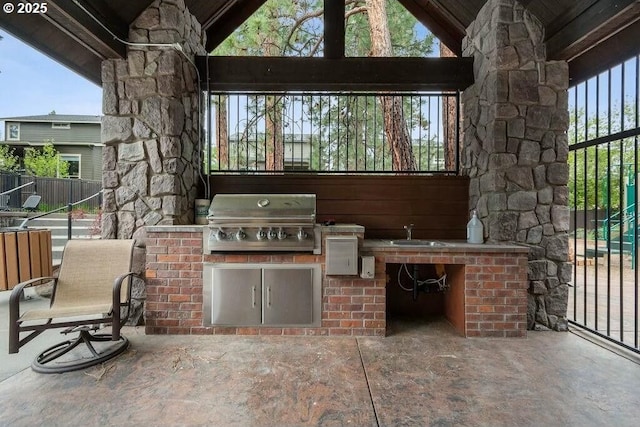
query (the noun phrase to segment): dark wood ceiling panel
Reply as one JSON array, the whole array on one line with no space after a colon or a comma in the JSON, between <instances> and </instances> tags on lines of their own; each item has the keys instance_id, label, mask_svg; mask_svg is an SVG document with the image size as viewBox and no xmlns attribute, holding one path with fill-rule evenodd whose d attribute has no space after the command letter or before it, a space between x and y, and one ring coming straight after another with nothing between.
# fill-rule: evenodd
<instances>
[{"instance_id":1,"label":"dark wood ceiling panel","mask_svg":"<svg viewBox=\"0 0 640 427\"><path fill-rule=\"evenodd\" d=\"M196 17L203 27L209 27L211 23L215 21L227 12L225 11L241 0L211 0L207 1L195 0L186 0L185 3L190 12Z\"/></svg>"},{"instance_id":2,"label":"dark wood ceiling panel","mask_svg":"<svg viewBox=\"0 0 640 427\"><path fill-rule=\"evenodd\" d=\"M105 22L101 25L97 20L92 18L93 14L89 15L86 7L83 11L84 6L79 7L76 3L68 1L48 1L48 12L42 15L42 17L61 29L66 29L84 43L92 48L101 56L105 58L114 57L124 57L126 53L125 45L113 38L111 32L122 40L126 40L128 35L127 26L125 23L119 20L110 22L108 28Z\"/></svg>"},{"instance_id":3,"label":"dark wood ceiling panel","mask_svg":"<svg viewBox=\"0 0 640 427\"><path fill-rule=\"evenodd\" d=\"M596 3L599 1L597 0L575 0L569 5L560 9L556 9L554 14L543 1L536 3L540 5L536 9L535 14L541 21L545 25L546 35L547 38L551 37L579 16ZM546 12L542 9L545 8Z\"/></svg>"},{"instance_id":4,"label":"dark wood ceiling panel","mask_svg":"<svg viewBox=\"0 0 640 427\"><path fill-rule=\"evenodd\" d=\"M0 24L7 32L76 72L80 75L97 84L101 85L101 67L102 59L82 45L74 38L63 32L39 15L31 14L0 14Z\"/></svg>"},{"instance_id":5,"label":"dark wood ceiling panel","mask_svg":"<svg viewBox=\"0 0 640 427\"><path fill-rule=\"evenodd\" d=\"M638 19L640 4L635 0L600 0L570 21L554 34L547 35L547 56L552 59L565 59L569 60L587 50L596 43L621 28Z\"/></svg>"},{"instance_id":6,"label":"dark wood ceiling panel","mask_svg":"<svg viewBox=\"0 0 640 427\"><path fill-rule=\"evenodd\" d=\"M574 3L583 1L585 0L567 0L556 0L552 0L552 4L550 8L548 0L529 0L526 4L520 0L520 4L530 12L545 26L559 14L561 14ZM595 0L586 0L590 2Z\"/></svg>"},{"instance_id":7,"label":"dark wood ceiling panel","mask_svg":"<svg viewBox=\"0 0 640 427\"><path fill-rule=\"evenodd\" d=\"M486 0L451 1L449 0L419 0L427 7L430 5L443 11L443 16L455 23L456 26L463 32L473 21L484 4Z\"/></svg>"},{"instance_id":8,"label":"dark wood ceiling panel","mask_svg":"<svg viewBox=\"0 0 640 427\"><path fill-rule=\"evenodd\" d=\"M106 26L113 33L120 37L128 37L129 22L134 19L147 7L146 3L150 4L152 0L132 2L129 2L138 6L134 9L128 9L128 13L123 13L123 9L116 10L109 8L105 2L99 2L88 0L74 0L77 4ZM59 0L57 3L66 4L69 2Z\"/></svg>"},{"instance_id":9,"label":"dark wood ceiling panel","mask_svg":"<svg viewBox=\"0 0 640 427\"><path fill-rule=\"evenodd\" d=\"M0 13L0 27L100 85L100 63L105 58L124 56L126 52L123 45L113 39L112 32L124 40L132 23L154 0L49 0L50 12L48 18ZM634 50L640 35L637 22L640 18L640 0L520 0L521 4L534 14L545 27L547 50L550 59L568 60L571 76L591 75L602 68L601 63L621 62ZM397 0L454 52L459 55L465 31L487 0ZM211 51L223 41L267 0L185 0L186 5L199 21L207 35L207 50ZM96 20L105 25L110 31L105 30Z\"/></svg>"}]
</instances>

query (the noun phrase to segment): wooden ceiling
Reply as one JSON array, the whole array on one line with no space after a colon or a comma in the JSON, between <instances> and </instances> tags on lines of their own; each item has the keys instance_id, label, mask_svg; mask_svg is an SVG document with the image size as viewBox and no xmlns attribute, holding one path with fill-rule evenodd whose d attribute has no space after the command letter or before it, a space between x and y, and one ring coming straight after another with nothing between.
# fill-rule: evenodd
<instances>
[{"instance_id":1,"label":"wooden ceiling","mask_svg":"<svg viewBox=\"0 0 640 427\"><path fill-rule=\"evenodd\" d=\"M46 14L0 14L0 27L97 84L101 85L101 63L103 59L124 57L126 53L125 45L115 38L126 40L129 26L134 20L154 0L47 0L48 10ZM640 0L520 0L521 4L538 17L544 26L548 58L569 61L570 75L574 83L585 79L615 64L640 53ZM397 0L454 52L459 54L466 27L471 23L486 0ZM207 50L211 51L262 5L267 0L185 0L186 5L202 25L207 34ZM21 0L35 4L35 0Z\"/></svg>"}]
</instances>

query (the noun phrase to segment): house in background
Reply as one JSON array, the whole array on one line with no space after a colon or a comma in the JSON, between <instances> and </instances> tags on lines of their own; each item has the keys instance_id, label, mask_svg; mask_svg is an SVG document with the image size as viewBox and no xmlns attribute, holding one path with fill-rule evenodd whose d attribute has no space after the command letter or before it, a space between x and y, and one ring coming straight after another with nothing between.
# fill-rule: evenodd
<instances>
[{"instance_id":1,"label":"house in background","mask_svg":"<svg viewBox=\"0 0 640 427\"><path fill-rule=\"evenodd\" d=\"M69 163L69 177L100 181L102 177L102 153L103 145L101 141L101 117L88 115L65 115L52 113L44 115L0 118L5 121L4 130L5 139L0 143L12 147L15 155L23 160L26 147L40 148L47 143L52 143L56 150L60 153L61 159Z\"/></svg>"},{"instance_id":2,"label":"house in background","mask_svg":"<svg viewBox=\"0 0 640 427\"><path fill-rule=\"evenodd\" d=\"M248 167L251 170L266 170L267 135L264 133L253 134L249 135L244 135L234 134L229 136L229 150L227 162L229 169L243 169ZM283 136L283 168L290 171L299 170L310 170L312 138L312 134L301 134L285 133Z\"/></svg>"}]
</instances>

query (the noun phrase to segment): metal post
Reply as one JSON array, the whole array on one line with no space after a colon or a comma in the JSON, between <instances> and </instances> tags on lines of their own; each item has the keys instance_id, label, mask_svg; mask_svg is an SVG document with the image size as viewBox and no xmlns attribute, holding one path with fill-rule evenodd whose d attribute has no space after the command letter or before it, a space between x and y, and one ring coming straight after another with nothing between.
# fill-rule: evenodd
<instances>
[{"instance_id":1,"label":"metal post","mask_svg":"<svg viewBox=\"0 0 640 427\"><path fill-rule=\"evenodd\" d=\"M69 181L69 193L67 209L68 223L68 231L67 236L69 241L70 240L72 239L72 214L73 202L72 198L73 194L72 187L72 183L73 182Z\"/></svg>"},{"instance_id":2,"label":"metal post","mask_svg":"<svg viewBox=\"0 0 640 427\"><path fill-rule=\"evenodd\" d=\"M414 264L413 267L413 301L417 301L418 295L418 264Z\"/></svg>"},{"instance_id":3,"label":"metal post","mask_svg":"<svg viewBox=\"0 0 640 427\"><path fill-rule=\"evenodd\" d=\"M71 240L72 238L72 207L73 207L72 203L69 203L67 206L68 226L68 235L67 233L68 240Z\"/></svg>"}]
</instances>

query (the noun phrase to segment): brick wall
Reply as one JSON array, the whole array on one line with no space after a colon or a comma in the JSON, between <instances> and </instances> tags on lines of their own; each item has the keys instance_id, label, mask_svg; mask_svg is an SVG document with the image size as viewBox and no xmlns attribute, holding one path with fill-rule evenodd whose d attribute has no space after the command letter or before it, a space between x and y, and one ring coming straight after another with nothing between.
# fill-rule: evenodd
<instances>
[{"instance_id":1,"label":"brick wall","mask_svg":"<svg viewBox=\"0 0 640 427\"><path fill-rule=\"evenodd\" d=\"M386 263L416 263L457 265L462 273L458 279L452 274L452 286L461 286L460 298L449 303L460 308L463 319L450 319L462 335L470 336L498 336L503 337L522 336L526 335L527 283L527 255L524 251L459 252L419 252L407 248L395 249L385 246L362 249L376 255L375 279L361 279L356 276L322 276L322 319L320 327L226 327L204 326L202 309L203 295L203 262L228 263L320 263L324 272L324 256L309 254L253 254L247 253L202 255L202 232L198 226L166 227L166 231L148 231L146 276L147 280L147 299L145 308L146 332L150 334L194 334L384 336L386 331ZM164 229L154 226L151 230Z\"/></svg>"},{"instance_id":2,"label":"brick wall","mask_svg":"<svg viewBox=\"0 0 640 427\"><path fill-rule=\"evenodd\" d=\"M145 316L146 332L152 334L186 334L209 333L202 326L202 274L203 264L202 241L202 232L188 232L172 231L159 233L148 233L146 274L147 282L147 298L145 308Z\"/></svg>"},{"instance_id":3,"label":"brick wall","mask_svg":"<svg viewBox=\"0 0 640 427\"><path fill-rule=\"evenodd\" d=\"M449 276L449 283L452 288L462 286L461 292L451 289L450 293L459 296L446 304L458 305L461 312L460 324L456 325L456 319L449 319L460 334L469 337L522 337L526 336L527 316L527 254L524 250L505 249L501 251L499 246L494 247L485 245L485 249L479 251L470 247L468 251L445 252L448 248L443 249L442 252L420 252L406 248L401 249L377 248L372 251L376 254L376 263L384 268L385 263L443 264L447 267L459 265L462 273L459 278ZM446 313L447 317L456 315L452 313ZM447 306L447 312L452 310Z\"/></svg>"}]
</instances>

